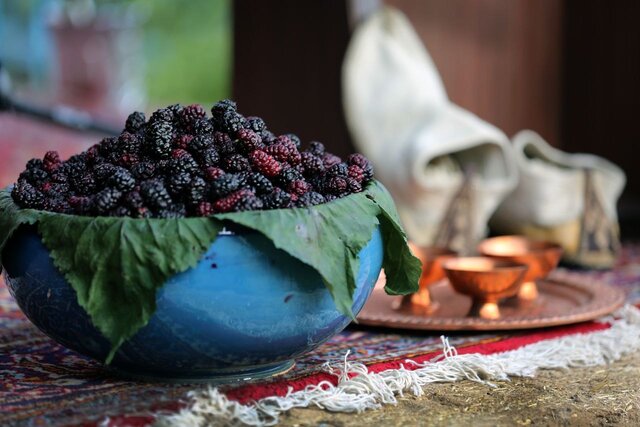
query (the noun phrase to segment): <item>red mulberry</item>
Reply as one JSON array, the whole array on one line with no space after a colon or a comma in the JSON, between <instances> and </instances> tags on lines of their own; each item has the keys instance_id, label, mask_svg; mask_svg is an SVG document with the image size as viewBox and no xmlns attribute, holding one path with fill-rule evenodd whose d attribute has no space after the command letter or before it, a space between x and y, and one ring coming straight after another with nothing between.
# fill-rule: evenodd
<instances>
[{"instance_id":1,"label":"red mulberry","mask_svg":"<svg viewBox=\"0 0 640 427\"><path fill-rule=\"evenodd\" d=\"M256 150L250 154L250 160L252 164L259 172L268 177L275 177L280 173L282 169L282 165L272 156L268 154L261 150Z\"/></svg>"}]
</instances>

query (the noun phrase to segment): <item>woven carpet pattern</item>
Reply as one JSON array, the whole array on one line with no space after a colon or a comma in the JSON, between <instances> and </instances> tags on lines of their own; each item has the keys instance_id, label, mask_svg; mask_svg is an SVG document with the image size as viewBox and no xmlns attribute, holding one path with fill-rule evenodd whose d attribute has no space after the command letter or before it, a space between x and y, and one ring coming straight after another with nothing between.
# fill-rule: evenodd
<instances>
[{"instance_id":1,"label":"woven carpet pattern","mask_svg":"<svg viewBox=\"0 0 640 427\"><path fill-rule=\"evenodd\" d=\"M204 386L149 384L122 380L98 364L57 344L38 330L23 316L0 278L0 412L3 425L41 426L46 425L96 425L108 417L124 420L129 424L145 425L150 419L148 414L161 409L177 409L186 392ZM271 380L225 390L230 398L243 402L285 392L290 385L296 390L331 377L322 371L322 366L326 361L335 362L341 360L349 350L350 360L364 363L376 371L392 368L407 358L422 360L439 351L441 346L439 334L386 331L351 327L297 361L295 368L285 375ZM598 323L591 322L574 327L537 331L495 334L457 334L450 337L450 342L464 352L465 348L475 352L503 351L525 344L538 337L583 332L599 329ZM631 303L640 303L640 245L625 245L616 269L605 272L582 272L591 279L596 278L625 290Z\"/></svg>"}]
</instances>

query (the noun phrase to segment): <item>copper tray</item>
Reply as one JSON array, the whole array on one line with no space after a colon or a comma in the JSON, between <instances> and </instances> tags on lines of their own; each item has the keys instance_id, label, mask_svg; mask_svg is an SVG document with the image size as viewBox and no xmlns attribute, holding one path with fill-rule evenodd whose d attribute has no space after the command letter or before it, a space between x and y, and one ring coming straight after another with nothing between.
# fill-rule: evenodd
<instances>
[{"instance_id":1,"label":"copper tray","mask_svg":"<svg viewBox=\"0 0 640 427\"><path fill-rule=\"evenodd\" d=\"M360 324L393 328L448 331L459 330L510 330L535 328L571 324L591 320L609 314L624 304L625 296L623 292L604 283L587 279L579 274L555 271L546 279L538 282L539 298L530 303L504 302L500 304L501 318L493 320L466 316L471 306L471 298L455 292L446 279L430 287L433 299L439 306L432 314L410 303L408 298L387 295L382 288L384 280L376 286L371 296L357 318Z\"/></svg>"}]
</instances>

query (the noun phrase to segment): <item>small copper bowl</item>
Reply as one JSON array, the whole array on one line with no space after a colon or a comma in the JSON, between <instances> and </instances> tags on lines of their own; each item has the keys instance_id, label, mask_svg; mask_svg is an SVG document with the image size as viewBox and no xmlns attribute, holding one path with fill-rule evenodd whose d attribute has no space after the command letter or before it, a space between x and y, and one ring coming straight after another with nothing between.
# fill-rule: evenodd
<instances>
[{"instance_id":1,"label":"small copper bowl","mask_svg":"<svg viewBox=\"0 0 640 427\"><path fill-rule=\"evenodd\" d=\"M496 319L500 317L498 303L500 299L517 295L528 267L524 264L484 257L462 257L448 260L443 263L443 268L452 286L458 292L469 296L474 300L469 315L490 319Z\"/></svg>"},{"instance_id":2,"label":"small copper bowl","mask_svg":"<svg viewBox=\"0 0 640 427\"><path fill-rule=\"evenodd\" d=\"M538 291L535 281L545 278L552 270L556 268L562 255L562 247L555 243L543 241L534 241L521 236L501 236L484 240L478 247L478 252L482 255L497 259L525 264L529 267L526 275L523 280L523 284L518 294L519 299L527 301L533 300L538 297Z\"/></svg>"},{"instance_id":3,"label":"small copper bowl","mask_svg":"<svg viewBox=\"0 0 640 427\"><path fill-rule=\"evenodd\" d=\"M412 243L408 243L412 252L422 262L422 273L420 279L418 292L410 295L410 300L412 304L419 306L430 312L436 311L438 303L433 301L430 294L429 286L443 279L445 274L442 268L442 264L445 260L453 258L457 256L456 252L447 248L431 246L418 246Z\"/></svg>"}]
</instances>

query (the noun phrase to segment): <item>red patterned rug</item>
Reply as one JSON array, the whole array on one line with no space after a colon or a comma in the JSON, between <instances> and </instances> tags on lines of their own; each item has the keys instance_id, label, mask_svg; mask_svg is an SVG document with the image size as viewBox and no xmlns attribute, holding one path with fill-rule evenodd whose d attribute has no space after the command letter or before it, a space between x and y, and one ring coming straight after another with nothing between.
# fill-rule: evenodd
<instances>
[{"instance_id":1,"label":"red patterned rug","mask_svg":"<svg viewBox=\"0 0 640 427\"><path fill-rule=\"evenodd\" d=\"M176 411L186 406L187 391L205 391L207 386L147 384L125 381L112 377L96 363L58 345L41 333L24 318L10 296L4 284L0 282L0 411L3 425L103 425L107 426L146 425L153 421L152 413ZM285 375L272 380L219 390L230 400L245 404L271 396L282 396L325 381L335 386L340 378L334 373L327 372L325 362L341 363L348 351L349 362L363 364L370 373L378 373L401 368L406 370L417 369L422 365L407 364L407 358L421 364L442 353L442 342L438 334L385 331L353 327L335 337L315 351L298 360L295 368ZM571 326L499 335L493 334L453 335L449 337L449 343L457 349L457 354L477 354L492 355L547 340L609 329L609 323L590 322ZM640 303L640 245L626 245L615 270L605 272L584 272L590 278L597 278L625 290L631 303Z\"/></svg>"}]
</instances>

